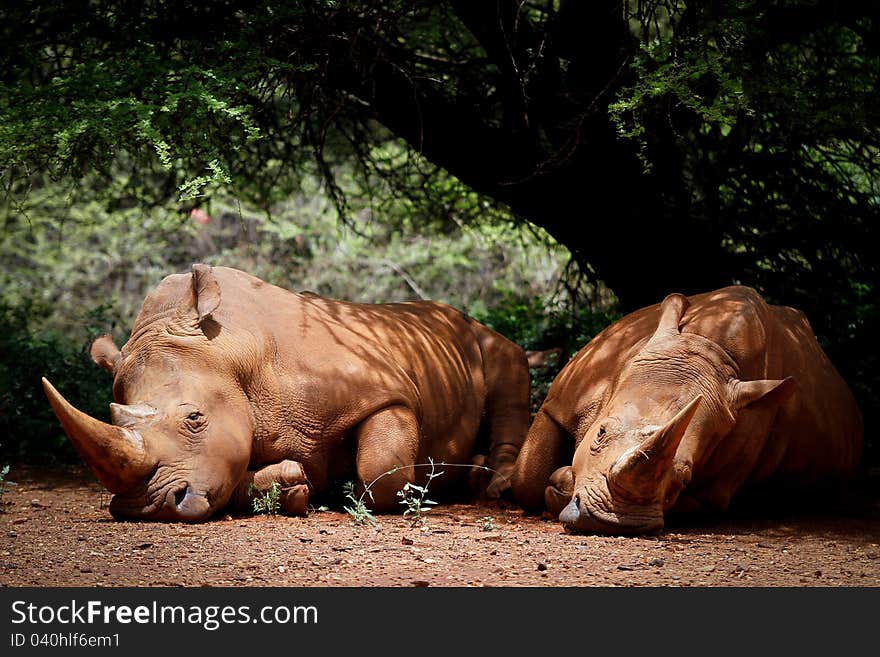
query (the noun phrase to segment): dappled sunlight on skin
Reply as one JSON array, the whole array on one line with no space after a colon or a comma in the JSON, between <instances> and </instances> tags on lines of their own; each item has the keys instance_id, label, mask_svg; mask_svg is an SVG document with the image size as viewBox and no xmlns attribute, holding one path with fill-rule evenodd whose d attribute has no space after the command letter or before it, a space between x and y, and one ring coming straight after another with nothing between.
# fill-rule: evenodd
<instances>
[{"instance_id":1,"label":"dappled sunlight on skin","mask_svg":"<svg viewBox=\"0 0 880 657\"><path fill-rule=\"evenodd\" d=\"M478 451L488 457L487 466L498 471L490 487L496 496L503 490L528 424L528 369L525 354L520 348L453 308L434 302L365 305L288 292L237 270L194 264L193 273L169 276L146 298L129 341L119 353L104 337L92 357L115 374L114 393L117 403L141 405L156 409L150 421L136 425L155 473L136 490L125 491L113 508L115 514L156 519L202 520L223 507L247 469L268 473L273 464L285 463L302 478L290 483L300 497L288 508L304 509L302 494L320 493L338 479L371 480L384 471L428 461L469 464ZM468 473L461 467L436 480L436 489L460 487ZM408 468L400 481L421 480L425 473ZM390 476L383 486L402 483Z\"/></svg>"},{"instance_id":2,"label":"dappled sunlight on skin","mask_svg":"<svg viewBox=\"0 0 880 657\"><path fill-rule=\"evenodd\" d=\"M853 475L861 455L863 432L861 417L851 393L821 349L804 315L795 309L767 305L753 289L734 286L689 298L672 294L662 303L635 312L605 330L576 355L557 377L521 451L514 478L514 495L525 504L533 507L551 472L566 464L546 455L559 453L559 442L574 442L573 475L563 490L551 484L546 497L557 507L566 496L573 500L559 517L570 530L609 533L622 528L637 532L641 518L663 517L664 512L723 511L741 486L768 481L785 486L808 486ZM647 530L657 523L646 520L642 529Z\"/></svg>"}]
</instances>

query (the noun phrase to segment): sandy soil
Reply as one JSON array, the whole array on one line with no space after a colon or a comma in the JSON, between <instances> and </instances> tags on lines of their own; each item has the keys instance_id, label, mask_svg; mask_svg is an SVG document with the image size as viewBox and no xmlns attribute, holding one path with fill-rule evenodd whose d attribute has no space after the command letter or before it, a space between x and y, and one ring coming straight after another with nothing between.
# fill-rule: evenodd
<instances>
[{"instance_id":1,"label":"sandy soil","mask_svg":"<svg viewBox=\"0 0 880 657\"><path fill-rule=\"evenodd\" d=\"M567 535L551 518L527 516L510 504L439 506L427 516L426 525L413 527L401 516L380 516L378 526L355 527L346 514L334 511L316 512L306 519L277 516L227 516L199 525L113 522L106 508L110 496L83 469L68 467L49 470L15 466L8 477L19 485L10 488L0 503L0 586L613 586L879 586L880 577L880 476L871 477L847 498L807 510L778 512L765 506L669 528L659 535L635 538Z\"/></svg>"}]
</instances>

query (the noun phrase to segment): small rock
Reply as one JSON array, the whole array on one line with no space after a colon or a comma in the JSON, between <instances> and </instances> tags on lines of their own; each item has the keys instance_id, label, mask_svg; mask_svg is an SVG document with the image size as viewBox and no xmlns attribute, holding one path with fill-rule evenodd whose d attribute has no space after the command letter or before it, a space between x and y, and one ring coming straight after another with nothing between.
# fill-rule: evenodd
<instances>
[{"instance_id":1,"label":"small rock","mask_svg":"<svg viewBox=\"0 0 880 657\"><path fill-rule=\"evenodd\" d=\"M19 525L24 523L28 521L28 518L18 518L14 520L13 520L12 524L15 525Z\"/></svg>"},{"instance_id":2,"label":"small rock","mask_svg":"<svg viewBox=\"0 0 880 657\"><path fill-rule=\"evenodd\" d=\"M312 538L302 537L298 537L300 542L303 543L309 543L313 542L313 539Z\"/></svg>"},{"instance_id":3,"label":"small rock","mask_svg":"<svg viewBox=\"0 0 880 657\"><path fill-rule=\"evenodd\" d=\"M414 541L411 539L406 537L402 537L401 542L404 545L413 545Z\"/></svg>"},{"instance_id":4,"label":"small rock","mask_svg":"<svg viewBox=\"0 0 880 657\"><path fill-rule=\"evenodd\" d=\"M634 567L629 565L623 564L619 564L617 567L618 570L625 571L633 571Z\"/></svg>"},{"instance_id":5,"label":"small rock","mask_svg":"<svg viewBox=\"0 0 880 657\"><path fill-rule=\"evenodd\" d=\"M82 567L78 570L82 573L92 573L93 571L91 568L87 567Z\"/></svg>"},{"instance_id":6,"label":"small rock","mask_svg":"<svg viewBox=\"0 0 880 657\"><path fill-rule=\"evenodd\" d=\"M540 571L546 571L548 567L546 563L542 562L538 562L537 566L537 570Z\"/></svg>"},{"instance_id":7,"label":"small rock","mask_svg":"<svg viewBox=\"0 0 880 657\"><path fill-rule=\"evenodd\" d=\"M493 549L489 554L490 556L494 556L497 555L497 549Z\"/></svg>"},{"instance_id":8,"label":"small rock","mask_svg":"<svg viewBox=\"0 0 880 657\"><path fill-rule=\"evenodd\" d=\"M820 570L816 570L814 573L815 577L819 578L820 577L822 576L822 571Z\"/></svg>"},{"instance_id":9,"label":"small rock","mask_svg":"<svg viewBox=\"0 0 880 657\"><path fill-rule=\"evenodd\" d=\"M286 567L282 565L280 566L278 566L278 571L279 573L283 573L286 571Z\"/></svg>"},{"instance_id":10,"label":"small rock","mask_svg":"<svg viewBox=\"0 0 880 657\"><path fill-rule=\"evenodd\" d=\"M413 580L412 582L411 580L411 585L415 587L429 587L431 583L425 580Z\"/></svg>"},{"instance_id":11,"label":"small rock","mask_svg":"<svg viewBox=\"0 0 880 657\"><path fill-rule=\"evenodd\" d=\"M17 532L13 531L9 531L8 534L8 536L13 538L17 537Z\"/></svg>"},{"instance_id":12,"label":"small rock","mask_svg":"<svg viewBox=\"0 0 880 657\"><path fill-rule=\"evenodd\" d=\"M662 558L654 558L649 561L649 566L661 567L665 565L665 560Z\"/></svg>"},{"instance_id":13,"label":"small rock","mask_svg":"<svg viewBox=\"0 0 880 657\"><path fill-rule=\"evenodd\" d=\"M707 573L712 572L716 569L715 565L709 565L701 568L700 570Z\"/></svg>"},{"instance_id":14,"label":"small rock","mask_svg":"<svg viewBox=\"0 0 880 657\"><path fill-rule=\"evenodd\" d=\"M132 549L137 550L145 550L151 547L152 547L153 543L149 542L145 542L137 545Z\"/></svg>"}]
</instances>

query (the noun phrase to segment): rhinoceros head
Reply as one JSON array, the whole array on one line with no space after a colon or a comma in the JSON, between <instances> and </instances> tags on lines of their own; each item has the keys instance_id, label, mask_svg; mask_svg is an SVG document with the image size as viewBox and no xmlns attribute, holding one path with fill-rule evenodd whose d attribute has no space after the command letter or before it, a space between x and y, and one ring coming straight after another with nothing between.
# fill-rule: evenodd
<instances>
[{"instance_id":1,"label":"rhinoceros head","mask_svg":"<svg viewBox=\"0 0 880 657\"><path fill-rule=\"evenodd\" d=\"M72 407L45 378L42 383L55 413L75 447L100 482L114 495L109 508L114 517L200 522L225 505L250 460L253 429L248 401L243 389L241 364L227 330L211 317L220 305L220 287L210 267L194 264L192 274L170 276L146 299L129 341L120 352L107 335L93 342L91 358L114 375L114 402L110 406L111 424L106 424Z\"/></svg>"},{"instance_id":2,"label":"rhinoceros head","mask_svg":"<svg viewBox=\"0 0 880 657\"><path fill-rule=\"evenodd\" d=\"M715 342L699 335L680 332L680 324L690 302L681 294L672 294L661 303L659 326L632 360L625 364L609 399L576 448L573 461L574 495L559 519L569 531L621 534L657 531L664 526L664 511L671 507L691 478L695 458L734 430L741 410L759 402L780 403L797 388L794 379L742 381L737 378L737 367L731 356Z\"/></svg>"}]
</instances>

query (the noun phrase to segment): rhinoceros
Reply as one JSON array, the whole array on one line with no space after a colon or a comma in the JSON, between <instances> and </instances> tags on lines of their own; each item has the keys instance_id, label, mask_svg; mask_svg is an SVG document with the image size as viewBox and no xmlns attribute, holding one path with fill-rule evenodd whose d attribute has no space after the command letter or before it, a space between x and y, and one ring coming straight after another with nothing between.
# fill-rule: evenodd
<instances>
[{"instance_id":1,"label":"rhinoceros","mask_svg":"<svg viewBox=\"0 0 880 657\"><path fill-rule=\"evenodd\" d=\"M529 510L548 509L571 532L627 534L662 530L665 513L726 510L732 497L744 484L808 485L854 473L860 460L863 440L862 417L852 394L819 345L805 315L794 308L768 305L755 290L740 285L690 297L672 293L660 304L638 310L608 327L593 339L559 373L532 424L517 461L512 484L514 497ZM572 465L563 463L574 447Z\"/></svg>"},{"instance_id":2,"label":"rhinoceros","mask_svg":"<svg viewBox=\"0 0 880 657\"><path fill-rule=\"evenodd\" d=\"M424 470L411 467L428 461L484 465L484 478L455 476L475 470L450 469L432 484L432 490L452 489L468 478L490 497L499 495L509 484L509 476L528 427L528 365L523 349L459 311L438 302L357 304L284 290L236 269L197 264L187 273L168 276L146 297L127 343L119 350L108 335L95 340L90 349L93 360L115 376L109 425L75 409L43 378L48 399L72 443L100 482L113 494L109 509L113 517L195 522L204 520L229 503L246 506L250 491L266 492L274 481L281 485L280 507L286 513L306 514L308 497L350 477L367 484L384 474L365 498L375 512L401 509L396 492L422 477Z\"/></svg>"}]
</instances>

